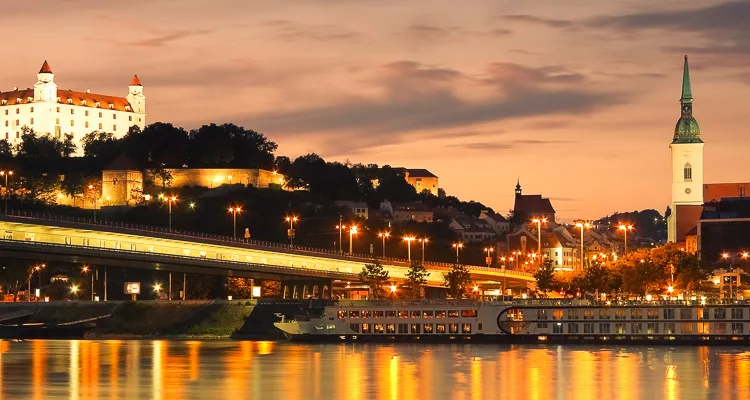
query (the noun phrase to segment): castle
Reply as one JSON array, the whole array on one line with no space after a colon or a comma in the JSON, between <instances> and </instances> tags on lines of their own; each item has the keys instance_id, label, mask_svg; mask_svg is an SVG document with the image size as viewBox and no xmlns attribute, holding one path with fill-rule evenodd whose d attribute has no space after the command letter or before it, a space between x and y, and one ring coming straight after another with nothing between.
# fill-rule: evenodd
<instances>
[{"instance_id":1,"label":"castle","mask_svg":"<svg viewBox=\"0 0 750 400\"><path fill-rule=\"evenodd\" d=\"M13 144L19 143L24 126L41 134L48 133L61 140L66 135L72 135L74 143L78 145L85 134L95 131L111 132L117 137L125 136L131 126L146 127L146 99L143 93L143 87L137 75L132 78L127 96L123 97L95 94L88 91L60 90L54 80L55 75L46 60L37 74L37 81L33 88L21 89L15 88L11 91L0 92L0 140L4 139ZM83 150L80 144L76 155L82 155Z\"/></svg>"}]
</instances>

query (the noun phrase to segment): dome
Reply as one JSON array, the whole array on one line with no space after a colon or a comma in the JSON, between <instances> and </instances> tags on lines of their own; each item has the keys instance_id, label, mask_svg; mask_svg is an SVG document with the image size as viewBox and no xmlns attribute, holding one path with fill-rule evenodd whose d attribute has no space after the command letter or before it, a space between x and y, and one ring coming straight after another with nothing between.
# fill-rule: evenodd
<instances>
[{"instance_id":1,"label":"dome","mask_svg":"<svg viewBox=\"0 0 750 400\"><path fill-rule=\"evenodd\" d=\"M700 129L698 124L694 117L690 116L681 118L680 118L676 125L673 139L673 143L701 143L702 141L700 137Z\"/></svg>"}]
</instances>

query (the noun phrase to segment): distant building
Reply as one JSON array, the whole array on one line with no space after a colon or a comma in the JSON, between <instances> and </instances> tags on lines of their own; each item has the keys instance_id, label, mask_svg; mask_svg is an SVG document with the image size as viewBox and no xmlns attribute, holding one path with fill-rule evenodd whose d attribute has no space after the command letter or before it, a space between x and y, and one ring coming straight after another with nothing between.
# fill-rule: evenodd
<instances>
[{"instance_id":1,"label":"distant building","mask_svg":"<svg viewBox=\"0 0 750 400\"><path fill-rule=\"evenodd\" d=\"M549 199L543 198L541 194L527 195L523 195L519 179L515 189L515 201L513 211L513 219L520 224L525 224L535 218L546 218L550 223L555 223L555 211Z\"/></svg>"},{"instance_id":2,"label":"distant building","mask_svg":"<svg viewBox=\"0 0 750 400\"><path fill-rule=\"evenodd\" d=\"M339 207L347 210L347 212L354 216L359 218L368 219L369 215L367 203L363 202L343 201L335 201L334 203Z\"/></svg>"},{"instance_id":3,"label":"distant building","mask_svg":"<svg viewBox=\"0 0 750 400\"><path fill-rule=\"evenodd\" d=\"M285 176L274 171L259 169L219 168L169 168L165 170L170 174L172 179L168 186L172 187L199 186L211 188L217 187L226 184L240 184L260 188L268 188L273 185L278 185L283 186L285 183ZM155 185L162 186L159 178L151 175L147 172L146 177L154 180Z\"/></svg>"},{"instance_id":4,"label":"distant building","mask_svg":"<svg viewBox=\"0 0 750 400\"><path fill-rule=\"evenodd\" d=\"M484 220L467 217L458 217L453 219L449 225L450 229L458 234L462 241L467 242L485 242L497 236L497 232L493 229L491 225Z\"/></svg>"},{"instance_id":5,"label":"distant building","mask_svg":"<svg viewBox=\"0 0 750 400\"><path fill-rule=\"evenodd\" d=\"M386 211L391 214L393 222L398 223L411 221L425 223L433 222L434 215L432 210L424 204L419 202L403 203L392 203L386 200L381 203L380 208L382 211Z\"/></svg>"},{"instance_id":6,"label":"distant building","mask_svg":"<svg viewBox=\"0 0 750 400\"><path fill-rule=\"evenodd\" d=\"M143 175L133 161L123 154L114 161L102 171L102 197L104 206L132 206L136 204L140 201L143 194Z\"/></svg>"},{"instance_id":7,"label":"distant building","mask_svg":"<svg viewBox=\"0 0 750 400\"><path fill-rule=\"evenodd\" d=\"M417 193L420 193L425 190L429 191L433 196L438 196L438 177L426 169L409 169L403 168L402 171L407 182L416 189Z\"/></svg>"},{"instance_id":8,"label":"distant building","mask_svg":"<svg viewBox=\"0 0 750 400\"><path fill-rule=\"evenodd\" d=\"M697 225L696 233L697 249L703 262L716 263L721 261L721 254L726 253L735 258L743 252L750 251L750 198L724 198L720 201L713 201L706 203Z\"/></svg>"},{"instance_id":9,"label":"distant building","mask_svg":"<svg viewBox=\"0 0 750 400\"><path fill-rule=\"evenodd\" d=\"M12 144L19 143L23 127L28 127L40 134L48 133L57 138L62 138L67 134L73 135L73 142L78 145L77 155L83 155L83 148L79 144L84 135L96 130L113 133L118 138L124 136L132 126L146 127L146 99L143 93L143 87L137 75L131 80L127 96L123 97L90 93L90 90L78 91L58 89L58 85L54 81L55 76L46 60L37 75L37 81L33 88L21 89L15 88L11 91L0 92L0 139L8 140Z\"/></svg>"},{"instance_id":10,"label":"distant building","mask_svg":"<svg viewBox=\"0 0 750 400\"><path fill-rule=\"evenodd\" d=\"M580 264L579 257L579 244L561 228L549 231L542 231L541 236L541 256L552 260L553 265L556 270L570 270L577 269ZM515 259L507 264L512 267L516 261L515 257L519 257L517 263L520 268L525 269L536 270L538 263L538 234L535 228L530 225L522 227L513 233L506 235L505 244L501 241L498 245L503 255Z\"/></svg>"},{"instance_id":11,"label":"distant building","mask_svg":"<svg viewBox=\"0 0 750 400\"><path fill-rule=\"evenodd\" d=\"M480 212L479 219L487 222L496 234L500 234L510 231L510 222L504 216L500 215L488 210L484 210Z\"/></svg>"}]
</instances>

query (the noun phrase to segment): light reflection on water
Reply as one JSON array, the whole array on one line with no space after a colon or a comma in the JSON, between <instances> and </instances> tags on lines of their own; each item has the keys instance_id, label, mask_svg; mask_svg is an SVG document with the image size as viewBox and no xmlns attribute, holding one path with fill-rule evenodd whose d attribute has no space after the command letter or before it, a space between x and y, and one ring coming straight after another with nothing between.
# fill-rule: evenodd
<instances>
[{"instance_id":1,"label":"light reflection on water","mask_svg":"<svg viewBox=\"0 0 750 400\"><path fill-rule=\"evenodd\" d=\"M724 347L640 347L546 346L330 344L326 345L239 341L40 341L22 342L0 341L0 398L59 399L268 399L500 399L664 399L750 399L750 350Z\"/></svg>"}]
</instances>

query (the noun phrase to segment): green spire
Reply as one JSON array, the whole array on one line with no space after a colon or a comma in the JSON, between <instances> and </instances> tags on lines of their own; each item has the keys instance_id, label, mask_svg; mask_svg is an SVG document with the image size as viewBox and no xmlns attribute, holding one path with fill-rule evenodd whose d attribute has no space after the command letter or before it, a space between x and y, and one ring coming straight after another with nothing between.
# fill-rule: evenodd
<instances>
[{"instance_id":1,"label":"green spire","mask_svg":"<svg viewBox=\"0 0 750 400\"><path fill-rule=\"evenodd\" d=\"M682 92L681 103L685 104L686 103L692 103L693 99L691 89L690 76L689 72L688 57L689 56L685 55L684 60L683 80L682 87Z\"/></svg>"}]
</instances>

